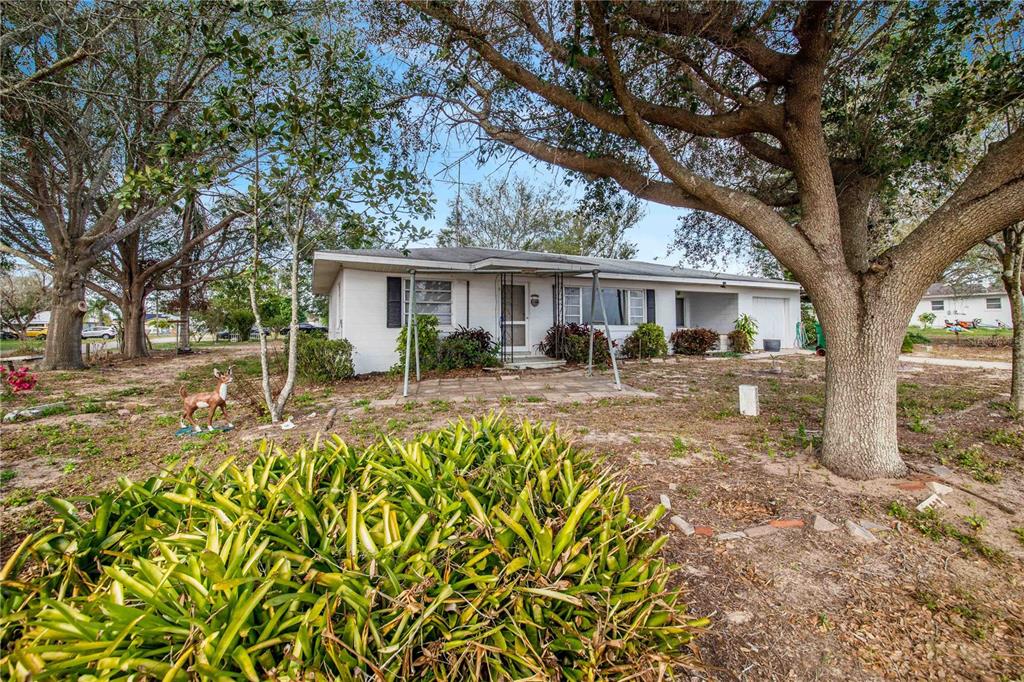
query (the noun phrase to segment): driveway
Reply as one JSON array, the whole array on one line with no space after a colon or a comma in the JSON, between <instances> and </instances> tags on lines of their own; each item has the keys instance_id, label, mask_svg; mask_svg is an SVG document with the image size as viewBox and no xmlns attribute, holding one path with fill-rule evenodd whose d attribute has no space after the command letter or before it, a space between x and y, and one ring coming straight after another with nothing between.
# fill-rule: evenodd
<instances>
[{"instance_id":1,"label":"driveway","mask_svg":"<svg viewBox=\"0 0 1024 682\"><path fill-rule=\"evenodd\" d=\"M976 360L948 358L922 357L917 357L910 355L900 355L900 362L967 368L974 369L990 369L1011 371L1013 365L1009 362Z\"/></svg>"}]
</instances>

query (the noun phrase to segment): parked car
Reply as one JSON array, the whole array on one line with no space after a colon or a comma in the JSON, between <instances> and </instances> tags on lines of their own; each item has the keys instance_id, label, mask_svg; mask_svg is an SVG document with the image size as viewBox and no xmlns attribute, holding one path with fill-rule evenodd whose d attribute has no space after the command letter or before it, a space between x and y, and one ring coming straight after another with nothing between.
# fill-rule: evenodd
<instances>
[{"instance_id":1,"label":"parked car","mask_svg":"<svg viewBox=\"0 0 1024 682\"><path fill-rule=\"evenodd\" d=\"M5 329L0 331L0 339L5 340L16 340L21 337L15 332Z\"/></svg>"},{"instance_id":2,"label":"parked car","mask_svg":"<svg viewBox=\"0 0 1024 682\"><path fill-rule=\"evenodd\" d=\"M116 329L112 326L97 326L87 329L83 329L81 336L83 339L92 338L101 338L106 340L113 339L116 335Z\"/></svg>"},{"instance_id":3,"label":"parked car","mask_svg":"<svg viewBox=\"0 0 1024 682\"><path fill-rule=\"evenodd\" d=\"M222 330L216 334L216 340L228 341L232 340L234 335L231 331L226 330Z\"/></svg>"},{"instance_id":4,"label":"parked car","mask_svg":"<svg viewBox=\"0 0 1024 682\"><path fill-rule=\"evenodd\" d=\"M249 340L258 340L258 328L253 327L249 334ZM263 327L262 330L263 336L266 337L270 336L274 331L271 327Z\"/></svg>"},{"instance_id":5,"label":"parked car","mask_svg":"<svg viewBox=\"0 0 1024 682\"><path fill-rule=\"evenodd\" d=\"M328 330L325 326L316 325L306 322L302 322L298 324L298 331L305 333L321 333L326 334ZM286 326L279 330L281 335L288 335L290 331L290 326Z\"/></svg>"},{"instance_id":6,"label":"parked car","mask_svg":"<svg viewBox=\"0 0 1024 682\"><path fill-rule=\"evenodd\" d=\"M48 325L33 325L28 328L26 332L26 338L35 338L45 340L47 336L48 329Z\"/></svg>"}]
</instances>

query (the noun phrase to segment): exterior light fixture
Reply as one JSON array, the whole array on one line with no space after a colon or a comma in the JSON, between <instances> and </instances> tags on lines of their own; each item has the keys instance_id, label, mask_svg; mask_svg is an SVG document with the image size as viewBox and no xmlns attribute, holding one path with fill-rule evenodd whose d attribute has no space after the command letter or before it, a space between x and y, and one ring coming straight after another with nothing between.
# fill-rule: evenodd
<instances>
[{"instance_id":1,"label":"exterior light fixture","mask_svg":"<svg viewBox=\"0 0 1024 682\"><path fill-rule=\"evenodd\" d=\"M531 307L537 307L539 304L539 295L535 293L533 293L530 297L530 303Z\"/></svg>"}]
</instances>

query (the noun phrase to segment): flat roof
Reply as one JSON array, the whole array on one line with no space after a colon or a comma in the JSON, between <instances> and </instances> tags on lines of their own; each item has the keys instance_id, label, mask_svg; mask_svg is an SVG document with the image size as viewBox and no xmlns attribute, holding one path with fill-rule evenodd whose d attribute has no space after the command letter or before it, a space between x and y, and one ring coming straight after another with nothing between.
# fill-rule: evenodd
<instances>
[{"instance_id":1,"label":"flat roof","mask_svg":"<svg viewBox=\"0 0 1024 682\"><path fill-rule=\"evenodd\" d=\"M701 280L711 284L725 281L778 288L800 288L798 283L783 280L709 271L638 261L529 251L496 249L479 247L429 247L404 249L353 249L318 251L314 253L313 289L316 294L328 291L341 267L386 271L405 272L412 270L427 272L499 273L504 272L543 274L561 273L582 275L597 270L603 275L667 281L684 281Z\"/></svg>"}]
</instances>

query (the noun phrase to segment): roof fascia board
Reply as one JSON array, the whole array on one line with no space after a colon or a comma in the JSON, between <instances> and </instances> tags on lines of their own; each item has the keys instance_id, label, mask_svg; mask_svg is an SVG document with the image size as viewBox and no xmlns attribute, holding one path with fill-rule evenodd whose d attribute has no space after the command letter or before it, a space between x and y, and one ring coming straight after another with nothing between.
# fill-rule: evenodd
<instances>
[{"instance_id":1,"label":"roof fascia board","mask_svg":"<svg viewBox=\"0 0 1024 682\"><path fill-rule=\"evenodd\" d=\"M418 259L381 256L361 255L316 251L314 255L314 260L319 259L346 263L373 264L405 267L411 270L421 268L439 271L455 271L468 272L472 270L470 263L459 263L448 261L422 260Z\"/></svg>"},{"instance_id":2,"label":"roof fascia board","mask_svg":"<svg viewBox=\"0 0 1024 682\"><path fill-rule=\"evenodd\" d=\"M734 280L727 276L710 278L660 276L603 271L600 264L583 263L579 264L559 264L540 261L525 261L497 258L488 258L470 263L363 255L337 253L328 251L315 251L314 262L318 259L332 262L396 266L428 272L458 272L486 274L480 270L490 267L523 268L570 274L576 273L581 278L595 271L609 279L687 284L702 284L727 282L727 286L799 290L800 283L781 281L754 281L738 279Z\"/></svg>"}]
</instances>

